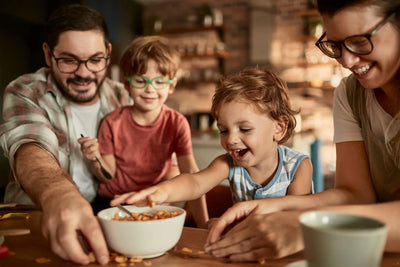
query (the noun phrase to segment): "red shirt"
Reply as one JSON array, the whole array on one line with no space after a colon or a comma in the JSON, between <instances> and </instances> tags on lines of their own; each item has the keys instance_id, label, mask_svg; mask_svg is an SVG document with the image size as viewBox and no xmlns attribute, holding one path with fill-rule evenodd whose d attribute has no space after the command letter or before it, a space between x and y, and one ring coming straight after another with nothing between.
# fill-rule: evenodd
<instances>
[{"instance_id":1,"label":"red shirt","mask_svg":"<svg viewBox=\"0 0 400 267\"><path fill-rule=\"evenodd\" d=\"M132 191L137 191L159 183L166 174L171 165L171 156L174 151L177 156L188 155L192 154L192 148L190 127L188 121L183 115L172 109L164 105L158 118L153 125L145 126L138 125L133 119L130 106L120 107L105 117L99 129L98 140L101 154L113 154L116 161L116 173L112 181L100 184L98 192L100 196L112 198L116 194L120 194Z\"/></svg>"}]
</instances>

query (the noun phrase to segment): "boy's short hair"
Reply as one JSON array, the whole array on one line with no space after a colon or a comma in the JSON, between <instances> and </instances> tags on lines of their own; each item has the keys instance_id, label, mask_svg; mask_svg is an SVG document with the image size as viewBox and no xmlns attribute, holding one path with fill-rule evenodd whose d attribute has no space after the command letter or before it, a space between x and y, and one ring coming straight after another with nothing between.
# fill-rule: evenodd
<instances>
[{"instance_id":1,"label":"boy's short hair","mask_svg":"<svg viewBox=\"0 0 400 267\"><path fill-rule=\"evenodd\" d=\"M64 32L67 31L83 31L98 30L102 32L103 34L105 45L107 48L109 41L109 33L107 25L105 20L100 13L96 10L84 5L76 4L68 4L70 5L65 5L55 10L50 16L47 22L46 27L46 37L45 41L49 46L52 50L58 43L59 36Z\"/></svg>"},{"instance_id":2,"label":"boy's short hair","mask_svg":"<svg viewBox=\"0 0 400 267\"><path fill-rule=\"evenodd\" d=\"M280 144L286 142L291 136L296 125L296 120L294 116L298 111L291 109L287 86L285 82L272 72L268 70L260 70L256 68L248 68L235 75L228 76L221 79L214 94L212 102L211 112L214 118L218 121L218 113L220 108L224 103L228 103L234 100L240 100L254 105L261 113L267 113L275 120L281 120L283 119L287 121L287 130L284 137L279 142Z\"/></svg>"},{"instance_id":3,"label":"boy's short hair","mask_svg":"<svg viewBox=\"0 0 400 267\"><path fill-rule=\"evenodd\" d=\"M179 68L180 60L179 52L173 47L169 43L168 39L160 36L143 36L137 38L132 41L125 51L120 62L120 67L122 72L122 76L129 77L135 74L144 74L147 70L148 61L151 59L155 61L158 67L158 71L163 75L171 79L175 76Z\"/></svg>"}]
</instances>

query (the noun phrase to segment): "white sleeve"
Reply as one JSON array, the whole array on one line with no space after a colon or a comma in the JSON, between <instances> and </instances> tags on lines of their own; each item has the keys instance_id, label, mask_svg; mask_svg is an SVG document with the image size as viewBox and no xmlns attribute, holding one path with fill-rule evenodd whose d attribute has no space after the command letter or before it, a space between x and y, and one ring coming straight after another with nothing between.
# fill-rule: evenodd
<instances>
[{"instance_id":1,"label":"white sleeve","mask_svg":"<svg viewBox=\"0 0 400 267\"><path fill-rule=\"evenodd\" d=\"M346 83L347 77L341 80L341 82L335 90L334 95L333 113L334 121L334 142L337 143L349 141L361 141L363 140L358 122L353 113L352 109L349 104L347 97L346 88Z\"/></svg>"}]
</instances>

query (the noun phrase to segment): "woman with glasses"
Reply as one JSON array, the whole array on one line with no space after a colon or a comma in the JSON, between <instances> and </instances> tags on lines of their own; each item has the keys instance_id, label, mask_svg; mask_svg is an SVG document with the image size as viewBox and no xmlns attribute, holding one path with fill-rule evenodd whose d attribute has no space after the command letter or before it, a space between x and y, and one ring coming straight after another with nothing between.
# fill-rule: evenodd
<instances>
[{"instance_id":1,"label":"woman with glasses","mask_svg":"<svg viewBox=\"0 0 400 267\"><path fill-rule=\"evenodd\" d=\"M335 139L337 156L335 188L317 194L306 196L287 196L283 198L253 201L253 208L237 204L225 213L210 231L206 250L218 257L228 257L237 261L280 258L303 249L300 227L297 217L306 209L329 210L360 215L375 218L388 225L388 233L386 251L400 252L400 71L400 0L318 0L318 9L322 16L326 32L319 39L316 44L325 55L335 59L345 68L353 73L344 79L335 91L334 112ZM225 235L221 235L225 228L238 220L243 220Z\"/></svg>"}]
</instances>

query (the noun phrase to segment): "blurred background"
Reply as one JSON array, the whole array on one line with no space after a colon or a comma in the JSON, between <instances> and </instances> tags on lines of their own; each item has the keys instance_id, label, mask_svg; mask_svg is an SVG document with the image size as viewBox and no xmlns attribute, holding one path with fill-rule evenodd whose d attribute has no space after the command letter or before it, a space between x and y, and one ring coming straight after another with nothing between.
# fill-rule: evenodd
<instances>
[{"instance_id":1,"label":"blurred background","mask_svg":"<svg viewBox=\"0 0 400 267\"><path fill-rule=\"evenodd\" d=\"M42 50L44 24L52 11L62 5L72 3L85 4L99 11L105 18L108 24L113 45L112 66L109 71L109 77L119 80L118 62L126 46L137 36L159 34L169 38L181 53L182 61L177 90L169 98L167 104L184 114L188 119L192 128L193 144L196 159L200 168L206 167L212 158L224 152L220 146L213 119L209 112L216 83L220 76L237 72L248 66L257 66L275 71L288 83L293 106L302 109L297 119L298 125L293 136L287 145L311 156L314 166L314 173L318 191L331 187L335 168L335 150L332 142L333 136L332 109L333 92L342 77L349 74L334 61L323 55L314 44L323 31L320 17L312 0L222 0L215 1L195 0L83 0L78 1L54 0L0 0L1 7L0 12L0 51L1 55L0 76L0 86L1 94L8 83L22 74L32 72L45 65ZM0 156L0 187L2 191L8 181L9 171L8 162L5 157Z\"/></svg>"}]
</instances>

